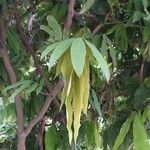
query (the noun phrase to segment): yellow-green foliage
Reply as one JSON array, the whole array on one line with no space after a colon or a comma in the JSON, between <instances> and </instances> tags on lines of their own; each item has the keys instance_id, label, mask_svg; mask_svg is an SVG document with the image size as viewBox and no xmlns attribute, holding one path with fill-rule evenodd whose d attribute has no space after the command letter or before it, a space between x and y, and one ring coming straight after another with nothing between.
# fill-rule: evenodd
<instances>
[{"instance_id":1,"label":"yellow-green foliage","mask_svg":"<svg viewBox=\"0 0 150 150\"><path fill-rule=\"evenodd\" d=\"M82 38L71 38L73 39L69 39L49 45L41 55L41 59L45 57L50 53L51 53L51 54L48 65L50 70L55 64L57 64L56 69L56 77L58 74L62 74L64 82L64 86L61 95L61 105L60 110L65 102L66 110L67 122L67 126L69 137L69 141L71 144L73 137L76 143L80 126L80 120L82 111L87 115L88 102L90 85L89 83L90 81L90 66L91 60L96 59L101 68L103 73L107 80L108 81L110 76L108 67L103 57L93 44L89 42Z\"/></svg>"},{"instance_id":2,"label":"yellow-green foliage","mask_svg":"<svg viewBox=\"0 0 150 150\"><path fill-rule=\"evenodd\" d=\"M65 100L67 119L67 127L69 134L69 140L71 144L72 138L72 127L73 125L74 133L74 137L75 141L76 141L78 134L78 133L80 126L80 120L82 109L84 113L87 114L87 110L89 94L89 87L90 89L89 82L89 73L90 75L89 68L89 61L87 57L85 63L84 67L83 72L80 78L78 77L73 69L71 61L70 52L67 51L62 57L61 64L61 66L59 62L57 65L57 73L60 72L62 73L64 80L65 85L62 91L62 96L61 101L62 99L61 106L62 106Z\"/></svg>"}]
</instances>

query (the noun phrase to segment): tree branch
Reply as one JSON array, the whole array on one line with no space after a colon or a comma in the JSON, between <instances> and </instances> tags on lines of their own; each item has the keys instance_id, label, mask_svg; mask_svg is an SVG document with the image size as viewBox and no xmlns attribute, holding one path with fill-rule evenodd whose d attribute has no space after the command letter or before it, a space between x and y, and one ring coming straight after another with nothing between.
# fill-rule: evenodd
<instances>
[{"instance_id":1,"label":"tree branch","mask_svg":"<svg viewBox=\"0 0 150 150\"><path fill-rule=\"evenodd\" d=\"M69 31L72 24L73 17L75 12L74 11L75 0L69 0L68 9L68 13L66 22L65 27L67 31Z\"/></svg>"},{"instance_id":2,"label":"tree branch","mask_svg":"<svg viewBox=\"0 0 150 150\"><path fill-rule=\"evenodd\" d=\"M40 64L36 56L36 53L31 44L28 36L26 33L22 32L23 30L21 23L21 19L18 13L18 11L16 7L15 14L16 20L17 22L16 27L20 36L25 49L26 49L27 52L29 52L33 59L35 67L36 67L37 73L41 75L43 77L44 81L49 93L53 92L52 91L52 89L48 79L44 72L42 65ZM55 101L53 101L56 106L57 107L61 106L60 105L59 101L56 98ZM65 116L63 112L61 112L61 115L64 117L62 118L66 118L63 116Z\"/></svg>"},{"instance_id":3,"label":"tree branch","mask_svg":"<svg viewBox=\"0 0 150 150\"><path fill-rule=\"evenodd\" d=\"M37 115L37 116L34 117L28 125L24 133L25 133L25 136L28 136L32 129L36 124L37 123L39 122L46 112L48 110L49 106L54 98L58 95L61 90L63 86L63 82L61 81L59 81L57 85L56 85L54 89L47 98L40 111Z\"/></svg>"},{"instance_id":4,"label":"tree branch","mask_svg":"<svg viewBox=\"0 0 150 150\"><path fill-rule=\"evenodd\" d=\"M10 60L7 49L6 44L6 28L5 28L3 20L1 16L0 17L0 44L1 42L0 49L0 53L2 57L4 64L9 76L11 84L16 83L17 81L17 79L16 74L10 61ZM18 94L15 98L15 105L17 118L18 130L18 140L22 140L22 135L24 128L23 111L21 98ZM23 147L22 143L20 146L22 145L22 147ZM18 148L19 150L19 145Z\"/></svg>"}]
</instances>

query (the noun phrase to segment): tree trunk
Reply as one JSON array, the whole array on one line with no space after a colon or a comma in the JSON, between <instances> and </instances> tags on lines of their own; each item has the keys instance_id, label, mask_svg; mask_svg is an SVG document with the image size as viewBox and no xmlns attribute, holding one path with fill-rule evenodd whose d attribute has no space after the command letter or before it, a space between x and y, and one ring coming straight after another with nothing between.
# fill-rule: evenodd
<instances>
[{"instance_id":1,"label":"tree trunk","mask_svg":"<svg viewBox=\"0 0 150 150\"><path fill-rule=\"evenodd\" d=\"M26 143L26 138L24 137L22 137L18 135L18 139L17 150L26 150L25 141Z\"/></svg>"}]
</instances>

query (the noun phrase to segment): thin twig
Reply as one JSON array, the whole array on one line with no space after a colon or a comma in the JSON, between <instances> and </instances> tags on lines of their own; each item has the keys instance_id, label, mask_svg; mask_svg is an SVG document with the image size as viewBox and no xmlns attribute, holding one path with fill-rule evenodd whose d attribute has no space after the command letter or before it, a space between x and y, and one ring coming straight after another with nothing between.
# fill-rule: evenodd
<instances>
[{"instance_id":1,"label":"thin twig","mask_svg":"<svg viewBox=\"0 0 150 150\"><path fill-rule=\"evenodd\" d=\"M110 13L108 13L105 18L104 23L101 23L96 26L92 33L92 35L94 35L104 26L110 15Z\"/></svg>"}]
</instances>

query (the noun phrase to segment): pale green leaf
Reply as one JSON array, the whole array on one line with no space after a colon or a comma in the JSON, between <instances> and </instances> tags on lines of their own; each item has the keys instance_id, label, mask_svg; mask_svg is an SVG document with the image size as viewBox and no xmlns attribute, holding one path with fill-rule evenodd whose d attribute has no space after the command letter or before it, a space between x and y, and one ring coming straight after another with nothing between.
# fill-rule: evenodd
<instances>
[{"instance_id":1,"label":"pale green leaf","mask_svg":"<svg viewBox=\"0 0 150 150\"><path fill-rule=\"evenodd\" d=\"M40 28L40 29L45 31L46 32L51 36L55 36L54 35L53 29L52 31L48 26L41 25Z\"/></svg>"},{"instance_id":2,"label":"pale green leaf","mask_svg":"<svg viewBox=\"0 0 150 150\"><path fill-rule=\"evenodd\" d=\"M108 66L104 59L102 55L93 44L85 40L88 46L91 50L93 54L93 55L99 64L101 68L103 73L105 76L107 81L109 81L110 77L110 74Z\"/></svg>"},{"instance_id":3,"label":"pale green leaf","mask_svg":"<svg viewBox=\"0 0 150 150\"><path fill-rule=\"evenodd\" d=\"M93 88L91 91L91 92L94 106L97 111L99 115L99 117L102 117L102 114L100 108L100 104L98 100L98 98L95 91L94 90Z\"/></svg>"},{"instance_id":4,"label":"pale green leaf","mask_svg":"<svg viewBox=\"0 0 150 150\"><path fill-rule=\"evenodd\" d=\"M4 90L4 92L8 91L9 90L17 87L24 84L29 84L33 82L30 80L22 80L24 81L19 81L11 85L6 87Z\"/></svg>"},{"instance_id":5,"label":"pale green leaf","mask_svg":"<svg viewBox=\"0 0 150 150\"><path fill-rule=\"evenodd\" d=\"M122 143L130 128L131 122L132 122L134 118L134 114L132 114L126 121L122 126L118 135L116 139L112 150L118 150L119 147Z\"/></svg>"},{"instance_id":6,"label":"pale green leaf","mask_svg":"<svg viewBox=\"0 0 150 150\"><path fill-rule=\"evenodd\" d=\"M86 54L86 48L83 40L81 39L83 38L76 38L75 40L74 38L71 48L71 59L73 67L77 75L80 77L82 74L84 66Z\"/></svg>"},{"instance_id":7,"label":"pale green leaf","mask_svg":"<svg viewBox=\"0 0 150 150\"><path fill-rule=\"evenodd\" d=\"M81 11L80 10L79 15L83 14L90 9L95 1L96 0L87 0L83 5Z\"/></svg>"},{"instance_id":8,"label":"pale green leaf","mask_svg":"<svg viewBox=\"0 0 150 150\"><path fill-rule=\"evenodd\" d=\"M143 14L141 12L137 11L136 11L133 16L133 22L139 21L143 16Z\"/></svg>"},{"instance_id":9,"label":"pale green leaf","mask_svg":"<svg viewBox=\"0 0 150 150\"><path fill-rule=\"evenodd\" d=\"M148 6L148 0L142 0L142 2L145 10Z\"/></svg>"},{"instance_id":10,"label":"pale green leaf","mask_svg":"<svg viewBox=\"0 0 150 150\"><path fill-rule=\"evenodd\" d=\"M49 27L53 30L55 37L56 40L59 41L62 39L62 33L61 28L56 19L52 16L47 16L47 19Z\"/></svg>"},{"instance_id":11,"label":"pale green leaf","mask_svg":"<svg viewBox=\"0 0 150 150\"><path fill-rule=\"evenodd\" d=\"M73 115L73 111L71 103L72 103L71 100L71 95L70 93L66 99L66 103L65 101L66 107L66 113L67 123L67 127L69 138L69 142L71 145L73 135L72 134L72 129Z\"/></svg>"},{"instance_id":12,"label":"pale green leaf","mask_svg":"<svg viewBox=\"0 0 150 150\"><path fill-rule=\"evenodd\" d=\"M60 42L56 42L58 43L55 43L46 47L46 49L42 52L41 56L41 60L45 57L53 50L60 44Z\"/></svg>"},{"instance_id":13,"label":"pale green leaf","mask_svg":"<svg viewBox=\"0 0 150 150\"><path fill-rule=\"evenodd\" d=\"M68 48L70 47L72 40L73 39L69 39L61 42L60 43L56 48L51 55L49 62L49 68L50 70L52 66L53 67L56 63L57 61L67 49Z\"/></svg>"},{"instance_id":14,"label":"pale green leaf","mask_svg":"<svg viewBox=\"0 0 150 150\"><path fill-rule=\"evenodd\" d=\"M141 114L138 113L135 117L133 124L133 135L135 150L150 150L150 145L149 145L147 136L146 131L144 127L144 124L142 122Z\"/></svg>"}]
</instances>

